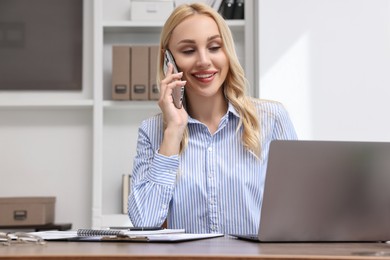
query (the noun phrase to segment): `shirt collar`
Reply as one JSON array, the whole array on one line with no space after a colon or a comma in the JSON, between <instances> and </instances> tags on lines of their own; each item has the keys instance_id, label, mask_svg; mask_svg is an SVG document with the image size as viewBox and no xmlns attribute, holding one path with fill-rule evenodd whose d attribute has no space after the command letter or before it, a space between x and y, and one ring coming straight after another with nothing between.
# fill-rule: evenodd
<instances>
[{"instance_id":1,"label":"shirt collar","mask_svg":"<svg viewBox=\"0 0 390 260\"><path fill-rule=\"evenodd\" d=\"M240 116L239 114L233 105L229 102L228 105L228 113L230 113L234 115L239 118Z\"/></svg>"},{"instance_id":2,"label":"shirt collar","mask_svg":"<svg viewBox=\"0 0 390 260\"><path fill-rule=\"evenodd\" d=\"M237 117L238 118L240 117L239 113L237 111L234 107L229 101L228 104L228 108L227 112L224 116L224 117L228 117L230 113L231 114ZM189 123L199 123L199 121L195 119L190 116L189 115L188 122Z\"/></svg>"}]
</instances>

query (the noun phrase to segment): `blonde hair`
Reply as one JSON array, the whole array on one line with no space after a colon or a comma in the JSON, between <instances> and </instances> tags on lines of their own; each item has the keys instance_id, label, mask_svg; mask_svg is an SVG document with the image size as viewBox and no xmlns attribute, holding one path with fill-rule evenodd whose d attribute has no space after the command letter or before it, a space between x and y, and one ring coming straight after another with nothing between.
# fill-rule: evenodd
<instances>
[{"instance_id":1,"label":"blonde hair","mask_svg":"<svg viewBox=\"0 0 390 260\"><path fill-rule=\"evenodd\" d=\"M237 131L243 126L242 140L244 147L254 154L259 157L261 149L260 140L260 122L256 112L256 109L251 99L247 94L246 86L248 85L243 69L240 64L236 53L233 38L230 30L225 20L213 9L205 4L197 3L191 4L184 4L177 7L166 21L162 30L160 38L160 51L158 57L158 62L157 79L159 83L164 78L163 67L163 53L165 49L168 49L168 45L173 31L179 23L180 24L186 18L196 14L205 15L212 18L216 22L223 41L223 47L229 61L229 70L224 83L224 94L240 115L240 120ZM183 136L180 149L180 153L185 149L188 143L189 134L187 128Z\"/></svg>"}]
</instances>

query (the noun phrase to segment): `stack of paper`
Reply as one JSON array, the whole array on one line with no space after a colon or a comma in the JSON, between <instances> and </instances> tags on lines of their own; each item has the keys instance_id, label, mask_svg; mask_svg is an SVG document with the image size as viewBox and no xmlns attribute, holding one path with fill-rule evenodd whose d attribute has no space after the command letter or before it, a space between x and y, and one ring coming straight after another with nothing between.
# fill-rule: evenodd
<instances>
[{"instance_id":1,"label":"stack of paper","mask_svg":"<svg viewBox=\"0 0 390 260\"><path fill-rule=\"evenodd\" d=\"M31 232L30 234L38 236L47 241L85 241L108 242L113 242L117 241L124 242L138 241L153 242L173 242L186 241L209 238L218 237L224 236L221 234L195 234L185 233L185 229L162 229L160 230L137 231L129 230L116 230L115 235L110 235L110 230L92 230L94 235L80 235L80 232L76 231L51 231ZM98 232L101 231L101 234Z\"/></svg>"}]
</instances>

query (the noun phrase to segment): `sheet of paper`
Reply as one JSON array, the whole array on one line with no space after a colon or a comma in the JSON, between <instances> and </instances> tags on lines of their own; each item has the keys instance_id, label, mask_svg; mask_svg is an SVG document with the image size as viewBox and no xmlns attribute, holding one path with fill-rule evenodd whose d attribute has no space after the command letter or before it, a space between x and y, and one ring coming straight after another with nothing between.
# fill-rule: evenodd
<instances>
[{"instance_id":1,"label":"sheet of paper","mask_svg":"<svg viewBox=\"0 0 390 260\"><path fill-rule=\"evenodd\" d=\"M52 230L54 231L47 231L31 232L30 234L36 235L40 237L45 240L55 240L72 238L77 237L77 231L56 231Z\"/></svg>"},{"instance_id":2,"label":"sheet of paper","mask_svg":"<svg viewBox=\"0 0 390 260\"><path fill-rule=\"evenodd\" d=\"M144 235L134 235L127 237L116 237L110 236L102 237L101 240L103 242L109 241L114 242L120 241L122 242L126 241L127 242L136 242L134 241L143 242L175 242L188 241L211 238L220 237L224 236L224 234L199 234L187 233L183 233L181 234L166 234Z\"/></svg>"},{"instance_id":3,"label":"sheet of paper","mask_svg":"<svg viewBox=\"0 0 390 260\"><path fill-rule=\"evenodd\" d=\"M160 229L162 230L157 230L139 231L132 231L124 230L123 232L124 234L129 236L140 235L149 235L166 234L170 234L185 233L185 229Z\"/></svg>"},{"instance_id":4,"label":"sheet of paper","mask_svg":"<svg viewBox=\"0 0 390 260\"><path fill-rule=\"evenodd\" d=\"M195 240L209 238L220 237L225 235L223 234L216 233L210 234L197 234L185 233L183 234L167 234L153 235L149 235L148 234L147 239L152 242L166 242L173 241L171 242L178 241Z\"/></svg>"}]
</instances>

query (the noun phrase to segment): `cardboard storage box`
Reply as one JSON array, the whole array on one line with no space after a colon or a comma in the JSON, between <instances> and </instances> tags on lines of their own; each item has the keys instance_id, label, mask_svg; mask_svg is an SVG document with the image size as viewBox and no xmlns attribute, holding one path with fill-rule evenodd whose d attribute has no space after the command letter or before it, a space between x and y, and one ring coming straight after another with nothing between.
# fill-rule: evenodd
<instances>
[{"instance_id":1,"label":"cardboard storage box","mask_svg":"<svg viewBox=\"0 0 390 260\"><path fill-rule=\"evenodd\" d=\"M55 197L9 197L7 198L0 198L0 226L17 226L38 225L42 225L54 223L55 201Z\"/></svg>"},{"instance_id":2,"label":"cardboard storage box","mask_svg":"<svg viewBox=\"0 0 390 260\"><path fill-rule=\"evenodd\" d=\"M174 9L174 4L173 0L131 0L131 20L136 21L165 21Z\"/></svg>"}]
</instances>

